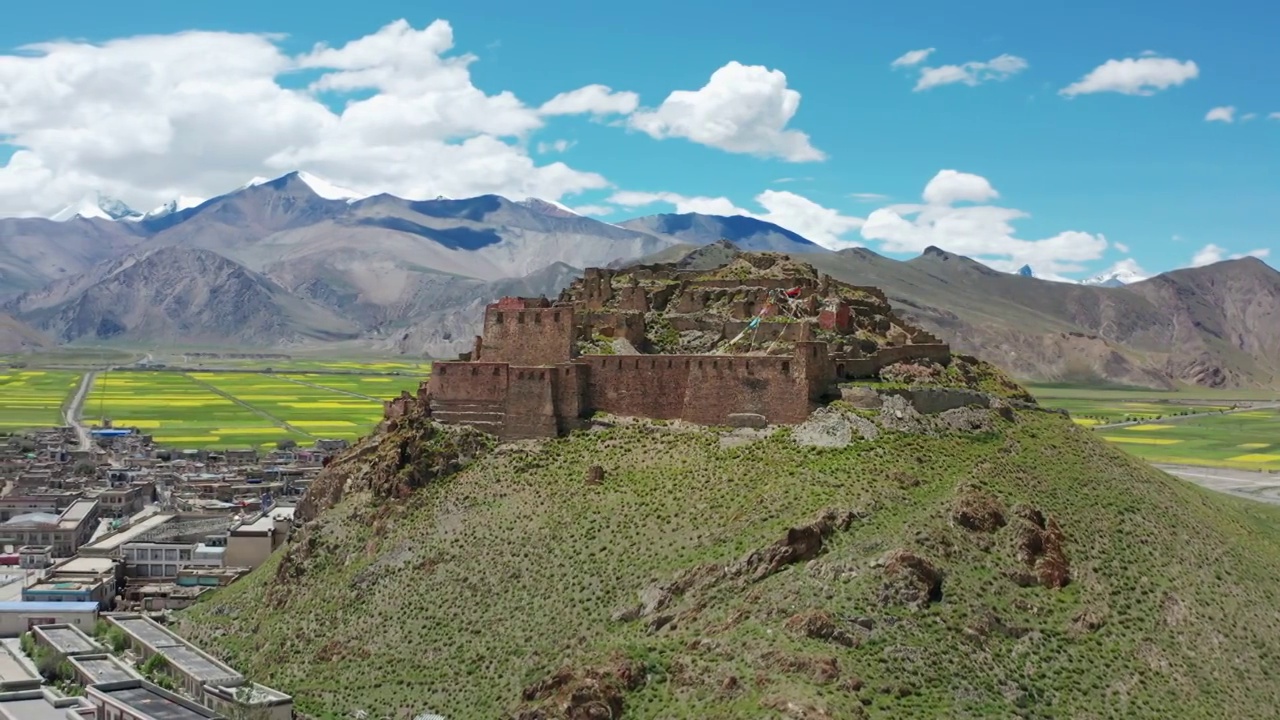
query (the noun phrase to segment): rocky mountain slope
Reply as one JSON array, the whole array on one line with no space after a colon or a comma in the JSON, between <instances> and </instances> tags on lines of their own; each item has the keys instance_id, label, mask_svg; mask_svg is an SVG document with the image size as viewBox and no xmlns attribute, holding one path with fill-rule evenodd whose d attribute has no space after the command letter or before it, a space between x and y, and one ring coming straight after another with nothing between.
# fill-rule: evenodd
<instances>
[{"instance_id":1,"label":"rocky mountain slope","mask_svg":"<svg viewBox=\"0 0 1280 720\"><path fill-rule=\"evenodd\" d=\"M936 247L905 263L862 249L829 252L793 232L753 218L673 213L632 219L615 225L583 217L558 204L534 200L515 202L496 196L412 201L385 195L362 198L339 191L304 173L292 173L195 204L189 202L139 219L0 219L0 308L29 324L42 325L50 308L71 301L139 255L161 248L211 251L277 284L306 306L320 306L352 325L364 347L447 358L467 348L479 325L481 306L505 293L554 296L581 268L626 264L641 259L672 262L696 248L728 239L744 249L778 250L798 255L841 280L884 287L897 311L965 351L991 358L1021 377L1039 380L1101 381L1159 387L1191 382L1211 386L1276 386L1280 381L1280 358L1275 351L1280 275L1257 259L1235 260L1136 282L1137 276L1099 285L1048 282L1031 276L1001 273ZM167 330L180 324L152 324L120 335L144 342L172 342ZM221 341L244 345L272 342L277 334L252 332L229 335ZM291 334L318 342L327 335L303 327ZM94 338L97 334L73 332L67 337Z\"/></svg>"},{"instance_id":2,"label":"rocky mountain slope","mask_svg":"<svg viewBox=\"0 0 1280 720\"><path fill-rule=\"evenodd\" d=\"M305 339L336 340L356 337L359 327L322 307L294 295L272 281L214 253L204 250L166 248L128 257L115 263L109 271L94 275L91 281L70 280L63 291L38 303L28 297L26 316L39 328L65 343L78 340L156 342L162 339L175 343L201 345L250 341L261 345L281 344Z\"/></svg>"},{"instance_id":3,"label":"rocky mountain slope","mask_svg":"<svg viewBox=\"0 0 1280 720\"><path fill-rule=\"evenodd\" d=\"M692 213L678 214L662 214L637 218L622 222L620 226L671 239L675 242L698 246L726 240L745 251L769 251L793 253L818 253L827 252L824 248L796 233L766 222L743 216L721 216Z\"/></svg>"},{"instance_id":4,"label":"rocky mountain slope","mask_svg":"<svg viewBox=\"0 0 1280 720\"><path fill-rule=\"evenodd\" d=\"M307 493L291 541L252 575L179 614L178 629L260 680L294 694L299 709L314 717L443 715L451 720L497 718L771 717L816 720L868 717L1264 717L1280 699L1268 670L1279 649L1280 516L1273 507L1218 495L1174 479L1106 445L1065 417L1034 410L963 410L922 418L903 402L887 401L880 411L821 410L805 425L772 433L614 420L561 440L494 446L486 436L414 416L389 424L332 463Z\"/></svg>"},{"instance_id":5,"label":"rocky mountain slope","mask_svg":"<svg viewBox=\"0 0 1280 720\"><path fill-rule=\"evenodd\" d=\"M18 353L32 351L47 348L53 345L52 340L48 337L8 314L0 313L0 354Z\"/></svg>"}]
</instances>

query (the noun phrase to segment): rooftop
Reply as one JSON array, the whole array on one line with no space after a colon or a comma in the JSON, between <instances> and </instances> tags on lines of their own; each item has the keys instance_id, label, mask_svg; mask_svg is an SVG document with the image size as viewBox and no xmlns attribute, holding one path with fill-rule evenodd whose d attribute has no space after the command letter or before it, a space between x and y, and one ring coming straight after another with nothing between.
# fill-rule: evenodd
<instances>
[{"instance_id":1,"label":"rooftop","mask_svg":"<svg viewBox=\"0 0 1280 720\"><path fill-rule=\"evenodd\" d=\"M33 601L0 601L0 612L35 613L35 612L59 614L82 612L97 612L99 605L95 602L55 602Z\"/></svg>"},{"instance_id":2,"label":"rooftop","mask_svg":"<svg viewBox=\"0 0 1280 720\"><path fill-rule=\"evenodd\" d=\"M85 546L82 550L95 550L113 552L122 545L136 539L168 522L177 516L171 514L154 514L144 520L114 534L108 535Z\"/></svg>"},{"instance_id":3,"label":"rooftop","mask_svg":"<svg viewBox=\"0 0 1280 720\"><path fill-rule=\"evenodd\" d=\"M243 523L232 530L233 534L242 532L251 533L265 533L273 531L275 527L275 521L270 515L264 515L250 522Z\"/></svg>"},{"instance_id":4,"label":"rooftop","mask_svg":"<svg viewBox=\"0 0 1280 720\"><path fill-rule=\"evenodd\" d=\"M131 668L113 656L108 654L73 657L67 661L85 677L89 684L114 683L140 679L139 675Z\"/></svg>"},{"instance_id":5,"label":"rooftop","mask_svg":"<svg viewBox=\"0 0 1280 720\"><path fill-rule=\"evenodd\" d=\"M18 683L33 682L38 686L42 681L39 675L27 666L24 662L14 655L14 651L6 644L0 647L0 684L7 685Z\"/></svg>"},{"instance_id":6,"label":"rooftop","mask_svg":"<svg viewBox=\"0 0 1280 720\"><path fill-rule=\"evenodd\" d=\"M6 693L0 693L0 720L67 720L67 709L83 705L79 699L57 699L40 688L31 690Z\"/></svg>"},{"instance_id":7,"label":"rooftop","mask_svg":"<svg viewBox=\"0 0 1280 720\"><path fill-rule=\"evenodd\" d=\"M207 684L222 684L243 682L243 677L233 669L215 660L155 622L140 616L111 617L111 620L127 633L149 646L182 672Z\"/></svg>"},{"instance_id":8,"label":"rooftop","mask_svg":"<svg viewBox=\"0 0 1280 720\"><path fill-rule=\"evenodd\" d=\"M98 505L98 501L91 499L81 499L71 504L63 513L58 523L60 528L67 529L73 529L77 527L86 520Z\"/></svg>"},{"instance_id":9,"label":"rooftop","mask_svg":"<svg viewBox=\"0 0 1280 720\"><path fill-rule=\"evenodd\" d=\"M183 701L173 694L165 692L147 683L137 680L126 683L104 683L90 686L87 691L93 695L98 695L126 708L132 713L146 720L209 720L221 717L212 711L192 703Z\"/></svg>"},{"instance_id":10,"label":"rooftop","mask_svg":"<svg viewBox=\"0 0 1280 720\"><path fill-rule=\"evenodd\" d=\"M116 565L115 559L107 558L77 556L52 567L51 571L62 573L96 575L113 573Z\"/></svg>"},{"instance_id":11,"label":"rooftop","mask_svg":"<svg viewBox=\"0 0 1280 720\"><path fill-rule=\"evenodd\" d=\"M34 512L17 515L4 523L5 526L26 525L57 525L59 522L59 516L45 512Z\"/></svg>"},{"instance_id":12,"label":"rooftop","mask_svg":"<svg viewBox=\"0 0 1280 720\"><path fill-rule=\"evenodd\" d=\"M78 628L69 624L35 626L36 633L43 636L57 653L68 656L87 653L104 652L104 648Z\"/></svg>"}]
</instances>

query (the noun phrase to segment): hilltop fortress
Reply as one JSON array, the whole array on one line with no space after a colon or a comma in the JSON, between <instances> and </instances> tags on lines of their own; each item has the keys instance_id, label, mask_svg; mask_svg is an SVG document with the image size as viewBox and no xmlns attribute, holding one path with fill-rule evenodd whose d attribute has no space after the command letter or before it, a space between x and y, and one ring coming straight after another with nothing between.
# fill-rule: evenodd
<instances>
[{"instance_id":1,"label":"hilltop fortress","mask_svg":"<svg viewBox=\"0 0 1280 720\"><path fill-rule=\"evenodd\" d=\"M395 420L416 404L440 422L471 425L505 439L555 437L578 428L596 412L717 425L736 423L802 423L817 406L837 396L841 381L876 377L888 365L911 360L950 361L950 348L935 337L898 319L881 290L842 283L786 256L773 253L742 253L716 268L696 269L692 260L619 269L591 268L556 300L508 297L486 306L483 329L472 350L455 361L434 363L430 380L413 396L406 395L386 403L386 418Z\"/></svg>"}]
</instances>

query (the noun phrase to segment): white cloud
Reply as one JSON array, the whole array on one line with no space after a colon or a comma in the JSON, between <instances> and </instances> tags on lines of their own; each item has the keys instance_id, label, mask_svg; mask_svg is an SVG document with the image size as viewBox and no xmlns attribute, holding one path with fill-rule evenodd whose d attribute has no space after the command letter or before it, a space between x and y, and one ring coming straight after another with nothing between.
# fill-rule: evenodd
<instances>
[{"instance_id":1,"label":"white cloud","mask_svg":"<svg viewBox=\"0 0 1280 720\"><path fill-rule=\"evenodd\" d=\"M786 127L798 110L801 98L799 91L788 88L786 75L781 70L771 70L763 66L751 66L732 61L714 72L705 86L695 91L673 90L657 109L636 111L627 121L630 126L657 139L677 137L730 152L780 158L793 163L825 160L825 154L811 145L808 134Z\"/></svg>"},{"instance_id":2,"label":"white cloud","mask_svg":"<svg viewBox=\"0 0 1280 720\"><path fill-rule=\"evenodd\" d=\"M1123 243L1119 242L1113 242L1112 244L1115 249L1122 253L1127 254L1130 252L1129 246Z\"/></svg>"},{"instance_id":3,"label":"white cloud","mask_svg":"<svg viewBox=\"0 0 1280 720\"><path fill-rule=\"evenodd\" d=\"M1219 121L1218 122L1230 123L1234 122L1236 110L1235 106L1220 106L1210 109L1203 120L1209 122Z\"/></svg>"},{"instance_id":4,"label":"white cloud","mask_svg":"<svg viewBox=\"0 0 1280 720\"><path fill-rule=\"evenodd\" d=\"M558 153L564 152L576 145L576 141L572 141L564 139L558 139L551 142L537 142L536 149L539 154Z\"/></svg>"},{"instance_id":5,"label":"white cloud","mask_svg":"<svg viewBox=\"0 0 1280 720\"><path fill-rule=\"evenodd\" d=\"M740 215L774 223L829 249L839 249L859 246L856 242L847 240L843 237L861 226L864 219L844 215L836 210L824 207L800 195L784 191L765 190L753 198L765 211L758 213L737 207L731 200L723 197L691 197L669 192L654 193L627 191L615 193L607 201L631 208L660 203L674 206L677 213L696 213L727 216Z\"/></svg>"},{"instance_id":6,"label":"white cloud","mask_svg":"<svg viewBox=\"0 0 1280 720\"><path fill-rule=\"evenodd\" d=\"M610 87L600 84L591 84L575 90L558 94L540 107L539 112L544 115L590 114L598 116L614 114L628 115L635 111L639 104L639 97L637 93L626 91L614 92Z\"/></svg>"},{"instance_id":7,"label":"white cloud","mask_svg":"<svg viewBox=\"0 0 1280 720\"><path fill-rule=\"evenodd\" d=\"M1067 97L1103 92L1114 92L1130 95L1148 96L1158 91L1182 84L1199 76L1199 69L1195 62L1155 56L1148 56L1139 58L1111 59L1091 71L1081 79L1058 92Z\"/></svg>"},{"instance_id":8,"label":"white cloud","mask_svg":"<svg viewBox=\"0 0 1280 720\"><path fill-rule=\"evenodd\" d=\"M944 169L929 181L923 193L925 204L897 204L878 209L869 215L861 229L862 237L880 242L885 252L918 253L931 245L971 257L999 270L1013 271L1024 264L1030 264L1040 276L1056 280L1062 273L1079 272L1085 269L1081 263L1099 259L1109 244L1103 236L1077 231L1066 231L1045 239L1027 240L1015 238L1012 221L1028 217L1024 211L990 205L972 205L956 206L956 202L984 202L997 198L999 194L984 177Z\"/></svg>"},{"instance_id":9,"label":"white cloud","mask_svg":"<svg viewBox=\"0 0 1280 720\"><path fill-rule=\"evenodd\" d=\"M1253 120L1257 118L1259 114L1252 112L1244 114L1241 118L1241 122L1248 122Z\"/></svg>"},{"instance_id":10,"label":"white cloud","mask_svg":"<svg viewBox=\"0 0 1280 720\"><path fill-rule=\"evenodd\" d=\"M570 208L572 211L584 216L606 216L615 212L615 208L603 205L583 205Z\"/></svg>"},{"instance_id":11,"label":"white cloud","mask_svg":"<svg viewBox=\"0 0 1280 720\"><path fill-rule=\"evenodd\" d=\"M918 65L927 59L935 50L935 48L927 48L923 49L913 50L907 52L892 62L890 67L908 67Z\"/></svg>"},{"instance_id":12,"label":"white cloud","mask_svg":"<svg viewBox=\"0 0 1280 720\"><path fill-rule=\"evenodd\" d=\"M959 83L971 86L975 86L983 82L1005 80L1029 67L1026 59L1008 54L1004 54L985 62L973 61L958 65L946 65L938 67L924 67L913 90L918 92L939 86Z\"/></svg>"},{"instance_id":13,"label":"white cloud","mask_svg":"<svg viewBox=\"0 0 1280 720\"><path fill-rule=\"evenodd\" d=\"M95 190L120 198L134 206L148 209L179 195L213 196L242 185L248 178L305 169L360 192L389 192L411 198L499 193L515 198L533 195L553 200L582 190L609 186L605 178L558 162L538 166L525 152L527 136L542 126L541 115L509 92L487 93L473 85L468 67L476 58L470 54L450 55L454 37L449 22L438 20L419 31L402 20L340 47L319 46L297 57L281 50L278 36L219 32L196 32L123 38L99 44L63 41L28 46L0 58L0 136L19 149L0 170L0 215L47 213ZM306 90L286 89L278 79L297 69L319 74Z\"/></svg>"},{"instance_id":14,"label":"white cloud","mask_svg":"<svg viewBox=\"0 0 1280 720\"><path fill-rule=\"evenodd\" d=\"M877 193L867 193L851 193L850 197L860 202L878 202L888 200L889 196Z\"/></svg>"},{"instance_id":15,"label":"white cloud","mask_svg":"<svg viewBox=\"0 0 1280 720\"><path fill-rule=\"evenodd\" d=\"M1271 120L1280 120L1280 112L1273 112L1268 114L1267 118Z\"/></svg>"},{"instance_id":16,"label":"white cloud","mask_svg":"<svg viewBox=\"0 0 1280 720\"><path fill-rule=\"evenodd\" d=\"M967 202L980 203L996 199L999 195L986 178L973 174L944 169L938 172L925 187L922 196L926 203L933 205L952 205L957 202Z\"/></svg>"},{"instance_id":17,"label":"white cloud","mask_svg":"<svg viewBox=\"0 0 1280 720\"><path fill-rule=\"evenodd\" d=\"M1205 246L1195 253L1191 261L1191 267L1200 267L1220 262L1226 259L1241 259L1245 257L1253 257L1261 259L1269 257L1271 251L1266 248L1255 249L1244 253L1230 253L1227 249L1212 243Z\"/></svg>"}]
</instances>

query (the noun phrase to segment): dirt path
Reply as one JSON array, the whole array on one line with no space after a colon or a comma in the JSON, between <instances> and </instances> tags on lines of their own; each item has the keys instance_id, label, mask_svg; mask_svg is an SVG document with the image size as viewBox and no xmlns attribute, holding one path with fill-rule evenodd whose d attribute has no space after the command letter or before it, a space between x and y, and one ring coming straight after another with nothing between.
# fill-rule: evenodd
<instances>
[{"instance_id":1,"label":"dirt path","mask_svg":"<svg viewBox=\"0 0 1280 720\"><path fill-rule=\"evenodd\" d=\"M1155 467L1174 476L1216 491L1267 503L1280 504L1280 474L1256 471L1237 470L1196 466L1155 464Z\"/></svg>"},{"instance_id":2,"label":"dirt path","mask_svg":"<svg viewBox=\"0 0 1280 720\"><path fill-rule=\"evenodd\" d=\"M364 400L373 401L379 403L384 402L384 399L380 399L354 392L316 384L301 380L277 375L280 378L296 384L335 393L346 395Z\"/></svg>"},{"instance_id":3,"label":"dirt path","mask_svg":"<svg viewBox=\"0 0 1280 720\"><path fill-rule=\"evenodd\" d=\"M70 403L65 406L63 410L64 423L75 429L79 440L78 451L88 451L91 446L91 437L89 431L82 423L80 418L85 399L89 390L92 386L97 373L93 370L84 374L81 378L80 383Z\"/></svg>"},{"instance_id":4,"label":"dirt path","mask_svg":"<svg viewBox=\"0 0 1280 720\"><path fill-rule=\"evenodd\" d=\"M1199 412L1182 415L1168 415L1158 419L1145 419L1132 421L1088 426L1090 429L1099 430L1158 423L1176 422L1208 416L1227 415L1256 410L1263 410L1280 408L1280 402L1263 402L1232 410Z\"/></svg>"},{"instance_id":5,"label":"dirt path","mask_svg":"<svg viewBox=\"0 0 1280 720\"><path fill-rule=\"evenodd\" d=\"M191 381L224 398L250 411L277 426L312 439L318 439L315 435L292 425L282 419L272 415L204 381L184 373Z\"/></svg>"}]
</instances>

